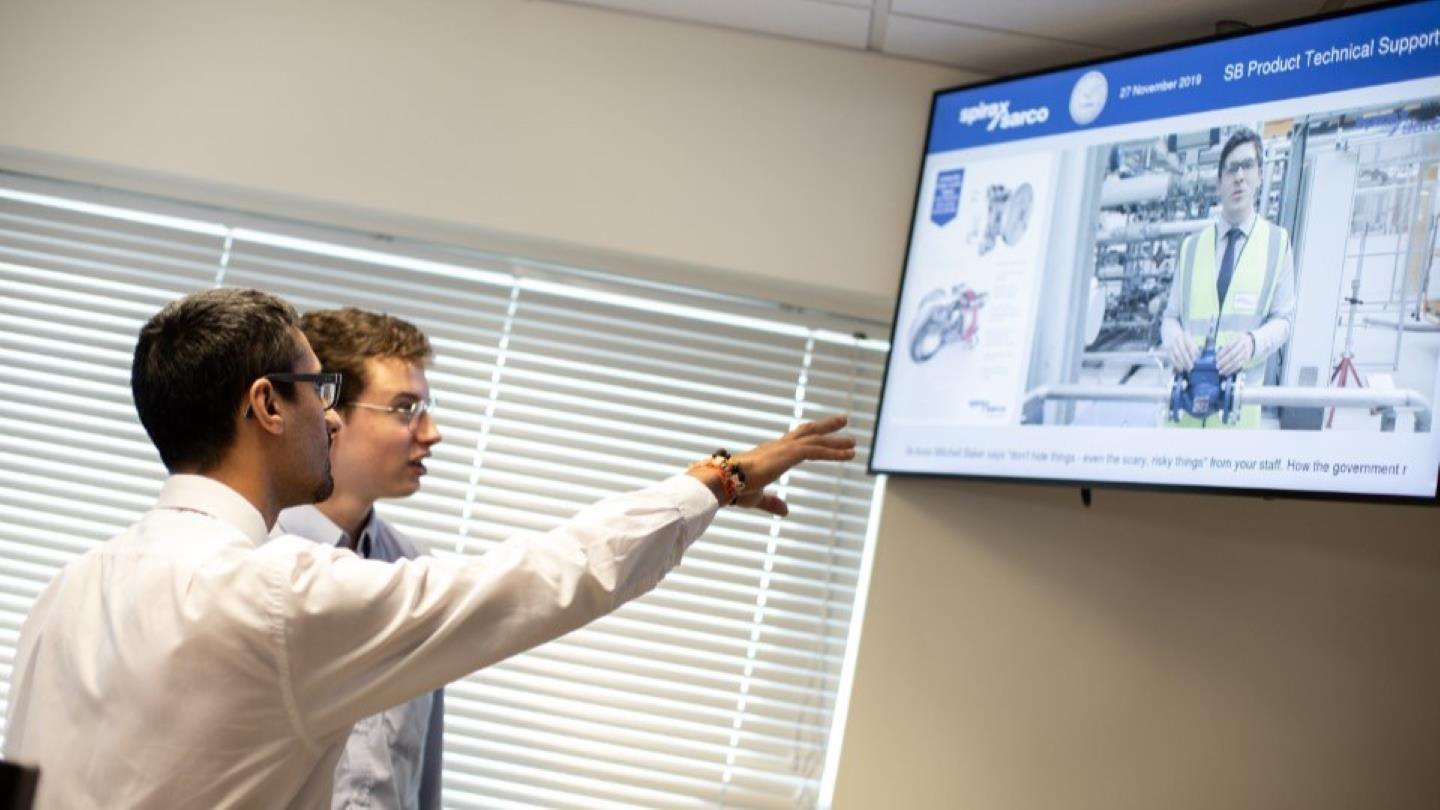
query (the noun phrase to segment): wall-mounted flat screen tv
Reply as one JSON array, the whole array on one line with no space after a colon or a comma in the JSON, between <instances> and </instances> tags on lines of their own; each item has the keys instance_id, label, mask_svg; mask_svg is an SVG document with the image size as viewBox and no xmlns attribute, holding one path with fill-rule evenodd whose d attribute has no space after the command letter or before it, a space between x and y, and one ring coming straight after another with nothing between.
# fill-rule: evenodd
<instances>
[{"instance_id":1,"label":"wall-mounted flat screen tv","mask_svg":"<svg viewBox=\"0 0 1440 810\"><path fill-rule=\"evenodd\" d=\"M1434 412L1440 397L1440 184L1440 1L1380 7L945 91L934 98L870 465L877 472L1435 501L1440 447Z\"/></svg>"}]
</instances>

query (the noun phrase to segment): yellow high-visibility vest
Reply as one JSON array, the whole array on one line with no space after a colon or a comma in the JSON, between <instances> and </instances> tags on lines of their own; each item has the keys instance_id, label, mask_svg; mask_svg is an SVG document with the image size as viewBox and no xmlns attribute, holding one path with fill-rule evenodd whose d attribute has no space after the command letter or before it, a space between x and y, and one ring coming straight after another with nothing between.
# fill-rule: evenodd
<instances>
[{"instance_id":1,"label":"yellow high-visibility vest","mask_svg":"<svg viewBox=\"0 0 1440 810\"><path fill-rule=\"evenodd\" d=\"M1181 308L1184 328L1198 347L1203 347L1207 339L1214 337L1217 357L1229 343L1262 325L1270 312L1279 266L1289 249L1288 232L1258 216L1238 255L1224 303L1219 300L1217 287L1220 258L1215 251L1220 227L1213 223L1183 240L1178 259L1179 274L1172 282L1172 290L1184 295ZM1224 426L1217 415L1204 421L1182 414L1178 427L1257 427L1260 419L1260 405L1242 406L1238 422ZM1247 363L1241 374L1245 387L1262 385L1266 357L1255 356Z\"/></svg>"}]
</instances>

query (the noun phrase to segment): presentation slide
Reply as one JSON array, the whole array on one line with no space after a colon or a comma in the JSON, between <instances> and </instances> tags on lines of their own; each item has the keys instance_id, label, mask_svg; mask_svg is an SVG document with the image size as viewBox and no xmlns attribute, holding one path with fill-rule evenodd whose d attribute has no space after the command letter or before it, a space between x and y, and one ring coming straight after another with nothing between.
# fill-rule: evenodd
<instances>
[{"instance_id":1,"label":"presentation slide","mask_svg":"<svg viewBox=\"0 0 1440 810\"><path fill-rule=\"evenodd\" d=\"M1433 429L1433 408L1440 395L1440 253L1440 1L1375 10L936 94L871 461L874 471L1434 499L1440 470L1440 433Z\"/></svg>"}]
</instances>

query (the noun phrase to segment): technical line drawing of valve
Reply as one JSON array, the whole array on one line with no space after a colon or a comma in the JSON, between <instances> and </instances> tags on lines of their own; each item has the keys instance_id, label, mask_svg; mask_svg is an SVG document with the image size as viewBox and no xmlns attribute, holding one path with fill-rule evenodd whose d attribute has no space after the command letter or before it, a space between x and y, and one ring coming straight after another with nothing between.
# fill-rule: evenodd
<instances>
[{"instance_id":1,"label":"technical line drawing of valve","mask_svg":"<svg viewBox=\"0 0 1440 810\"><path fill-rule=\"evenodd\" d=\"M992 184L987 190L988 206L986 224L979 248L979 254L984 255L991 251L1000 239L1013 248L1018 243L1027 230L1034 200L1033 187L1027 182L1012 191L1002 184Z\"/></svg>"},{"instance_id":2,"label":"technical line drawing of valve","mask_svg":"<svg viewBox=\"0 0 1440 810\"><path fill-rule=\"evenodd\" d=\"M959 342L965 349L973 348L978 338L978 314L987 296L961 283L948 290L943 288L934 290L922 298L918 308L918 314L910 331L910 355L917 364L926 362L948 343Z\"/></svg>"}]
</instances>

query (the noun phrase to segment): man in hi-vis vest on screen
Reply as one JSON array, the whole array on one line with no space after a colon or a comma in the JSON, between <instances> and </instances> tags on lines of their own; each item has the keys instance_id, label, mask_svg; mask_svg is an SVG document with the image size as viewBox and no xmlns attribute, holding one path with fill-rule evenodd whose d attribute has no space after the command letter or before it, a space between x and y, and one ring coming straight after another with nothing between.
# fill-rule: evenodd
<instances>
[{"instance_id":1,"label":"man in hi-vis vest on screen","mask_svg":"<svg viewBox=\"0 0 1440 810\"><path fill-rule=\"evenodd\" d=\"M1262 175L1262 142L1257 134L1246 127L1233 132L1222 148L1218 171L1219 219L1185 239L1182 244L1162 324L1162 340L1177 372L1189 372L1209 339L1215 340L1217 368L1222 376L1239 373L1246 387L1262 385L1266 359L1286 343L1291 333L1295 307L1295 267L1287 230L1257 215L1255 208ZM1182 413L1179 427L1258 427L1260 419L1259 405L1242 406L1238 422L1225 426L1217 415L1202 421Z\"/></svg>"}]
</instances>

